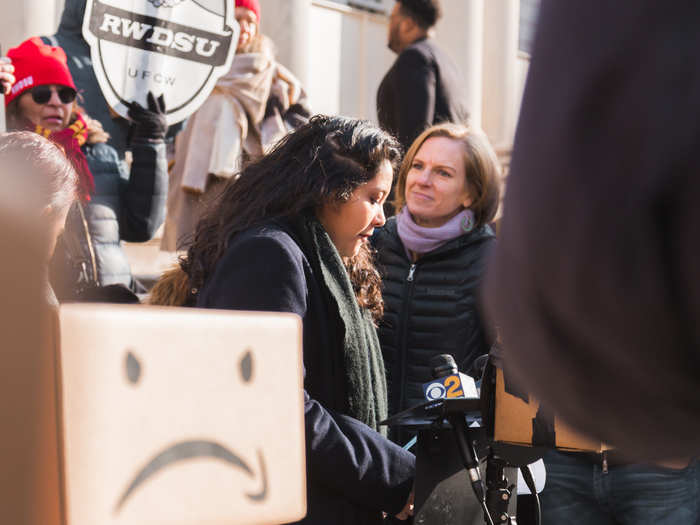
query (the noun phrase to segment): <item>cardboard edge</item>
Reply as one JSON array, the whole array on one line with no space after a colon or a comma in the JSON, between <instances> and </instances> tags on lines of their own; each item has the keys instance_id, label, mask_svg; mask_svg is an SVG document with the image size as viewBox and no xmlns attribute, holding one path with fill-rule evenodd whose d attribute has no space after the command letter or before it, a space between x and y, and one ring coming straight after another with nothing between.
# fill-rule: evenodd
<instances>
[{"instance_id":1,"label":"cardboard edge","mask_svg":"<svg viewBox=\"0 0 700 525\"><path fill-rule=\"evenodd\" d=\"M55 375L55 397L56 405L55 409L56 417L56 440L58 463L58 477L59 485L58 490L60 501L60 521L61 525L68 525L68 506L67 495L65 449L64 432L65 425L64 420L63 399L63 376L61 352L62 344L62 335L60 327L61 312L60 307L54 310L51 316L52 320L52 329L55 336L53 340L54 367Z\"/></svg>"}]
</instances>

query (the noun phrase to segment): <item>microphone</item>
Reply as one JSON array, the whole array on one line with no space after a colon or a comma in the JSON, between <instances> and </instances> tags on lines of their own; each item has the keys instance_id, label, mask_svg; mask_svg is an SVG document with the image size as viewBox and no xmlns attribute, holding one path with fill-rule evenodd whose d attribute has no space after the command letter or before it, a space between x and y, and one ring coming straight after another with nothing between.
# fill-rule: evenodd
<instances>
[{"instance_id":1,"label":"microphone","mask_svg":"<svg viewBox=\"0 0 700 525\"><path fill-rule=\"evenodd\" d=\"M448 354L442 354L432 358L429 363L431 367L434 380L427 382L422 385L424 396L427 401L432 401L440 399L453 399L457 398L478 399L479 395L474 379L467 375L459 372L455 361L452 355Z\"/></svg>"},{"instance_id":2,"label":"microphone","mask_svg":"<svg viewBox=\"0 0 700 525\"><path fill-rule=\"evenodd\" d=\"M449 354L442 354L434 357L429 361L434 381L423 384L424 392L427 400L463 398L479 398L474 379L459 372L453 356ZM485 490L478 466L478 458L473 445L469 438L469 431L464 414L452 414L448 419L454 431L457 444L463 463L468 473L473 490L483 509L488 522L492 523L485 501Z\"/></svg>"}]
</instances>

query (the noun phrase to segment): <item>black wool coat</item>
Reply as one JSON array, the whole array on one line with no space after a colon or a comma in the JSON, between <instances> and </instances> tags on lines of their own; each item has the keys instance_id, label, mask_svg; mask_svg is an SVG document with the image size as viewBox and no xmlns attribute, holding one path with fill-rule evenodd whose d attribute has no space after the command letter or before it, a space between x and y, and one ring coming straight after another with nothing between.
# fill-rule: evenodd
<instances>
[{"instance_id":1,"label":"black wool coat","mask_svg":"<svg viewBox=\"0 0 700 525\"><path fill-rule=\"evenodd\" d=\"M420 39L402 51L380 84L377 95L377 112L381 127L397 137L406 151L418 135L431 125L446 121L466 123L469 115L464 97L465 92L461 75L453 61L430 39Z\"/></svg>"},{"instance_id":2,"label":"black wool coat","mask_svg":"<svg viewBox=\"0 0 700 525\"><path fill-rule=\"evenodd\" d=\"M347 409L343 363L343 326L335 305L326 304L321 277L315 274L290 225L283 223L271 223L264 227L252 228L235 236L215 270L199 294L196 305L200 307L296 313L302 317L305 378L305 422L307 457L308 515L299 523L316 525L381 523L381 510L395 515L404 507L413 484L415 458L364 424L344 414Z\"/></svg>"},{"instance_id":3,"label":"black wool coat","mask_svg":"<svg viewBox=\"0 0 700 525\"><path fill-rule=\"evenodd\" d=\"M383 295L385 303L385 314L380 326L379 335L387 371L390 415L425 401L421 386L432 378L429 362L433 356L445 353L453 355L461 371L467 373L476 357L489 352L489 340L479 310L479 293L487 251L495 244L495 235L489 226L484 226L450 241L439 248L422 256L414 264L409 258L398 234L396 218L392 216L383 228L376 230L372 240L377 252L377 265L383 279ZM391 437L398 439L405 434L393 432Z\"/></svg>"}]
</instances>

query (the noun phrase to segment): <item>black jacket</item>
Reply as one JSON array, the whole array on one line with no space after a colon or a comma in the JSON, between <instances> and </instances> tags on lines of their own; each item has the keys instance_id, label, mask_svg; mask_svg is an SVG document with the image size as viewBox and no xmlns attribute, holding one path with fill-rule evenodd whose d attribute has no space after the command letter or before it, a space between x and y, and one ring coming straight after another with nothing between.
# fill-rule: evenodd
<instances>
[{"instance_id":1,"label":"black jacket","mask_svg":"<svg viewBox=\"0 0 700 525\"><path fill-rule=\"evenodd\" d=\"M308 515L301 523L322 525L341 524L353 525L381 523L380 511L396 514L404 507L413 483L415 460L412 454L404 451L367 426L345 415L347 397L344 391L344 373L342 363L343 332L339 314L325 302L320 281L315 275L290 226L272 224L263 228L253 228L236 236L198 296L197 306L201 307L296 313L302 317L305 373L305 425L307 448Z\"/></svg>"},{"instance_id":2,"label":"black jacket","mask_svg":"<svg viewBox=\"0 0 700 525\"><path fill-rule=\"evenodd\" d=\"M388 378L390 415L424 401L421 385L431 379L430 359L436 355L446 353L453 355L461 371L468 371L475 358L489 351L488 339L478 311L478 294L484 268L486 251L495 243L495 237L490 227L486 226L464 235L423 256L415 264L410 261L397 232L396 217L389 219L384 227L375 231L373 243L378 252L377 265L382 275L385 306L385 313L379 332Z\"/></svg>"},{"instance_id":3,"label":"black jacket","mask_svg":"<svg viewBox=\"0 0 700 525\"><path fill-rule=\"evenodd\" d=\"M668 3L648 0L565 2L544 0L515 141L499 246L490 267L485 296L503 339L504 355L513 375L571 423L638 458L692 455L700 452L700 84L700 4L694 0Z\"/></svg>"},{"instance_id":4,"label":"black jacket","mask_svg":"<svg viewBox=\"0 0 700 525\"><path fill-rule=\"evenodd\" d=\"M95 184L95 190L88 203L75 203L69 213L63 234L57 245L51 264L51 282L60 301L75 299L75 291L84 284L92 283L102 285L120 284L135 289L129 263L120 241L143 242L151 239L164 220L168 181L165 145L162 141L158 142L134 141L131 147L133 158L130 174L114 148L105 143L89 144L83 147Z\"/></svg>"},{"instance_id":5,"label":"black jacket","mask_svg":"<svg viewBox=\"0 0 700 525\"><path fill-rule=\"evenodd\" d=\"M380 126L398 138L406 151L418 135L429 126L445 121L465 123L469 117L464 97L465 90L458 69L452 60L429 39L420 39L402 51L380 84L377 95L377 110Z\"/></svg>"}]
</instances>

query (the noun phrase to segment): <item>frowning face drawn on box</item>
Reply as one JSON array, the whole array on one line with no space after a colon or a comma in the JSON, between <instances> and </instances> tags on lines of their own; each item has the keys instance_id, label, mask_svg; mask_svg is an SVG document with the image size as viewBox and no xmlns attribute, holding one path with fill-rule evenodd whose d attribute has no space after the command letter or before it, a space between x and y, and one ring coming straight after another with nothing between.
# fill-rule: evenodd
<instances>
[{"instance_id":1,"label":"frowning face drawn on box","mask_svg":"<svg viewBox=\"0 0 700 525\"><path fill-rule=\"evenodd\" d=\"M263 450L259 450L255 459L256 465L252 466L228 447L216 441L207 439L190 439L173 443L155 454L136 474L122 494L113 510L117 514L128 501L130 496L144 484L153 481L157 474L161 471L168 468L176 468L179 463L198 459L207 458L225 462L233 468L239 469L252 479L259 479L260 489L253 492L246 493L246 497L252 501L261 502L266 499L268 487ZM136 388L142 378L142 364L132 351L126 351L124 368L126 381ZM254 356L252 350L247 349L239 364L241 381L246 384L254 381Z\"/></svg>"},{"instance_id":2,"label":"frowning face drawn on box","mask_svg":"<svg viewBox=\"0 0 700 525\"><path fill-rule=\"evenodd\" d=\"M123 306L68 305L61 308L61 410L67 519L63 525L112 525L206 523L211 525L295 522L303 516L305 509L305 474L300 319L287 314L259 314L208 310Z\"/></svg>"}]
</instances>

